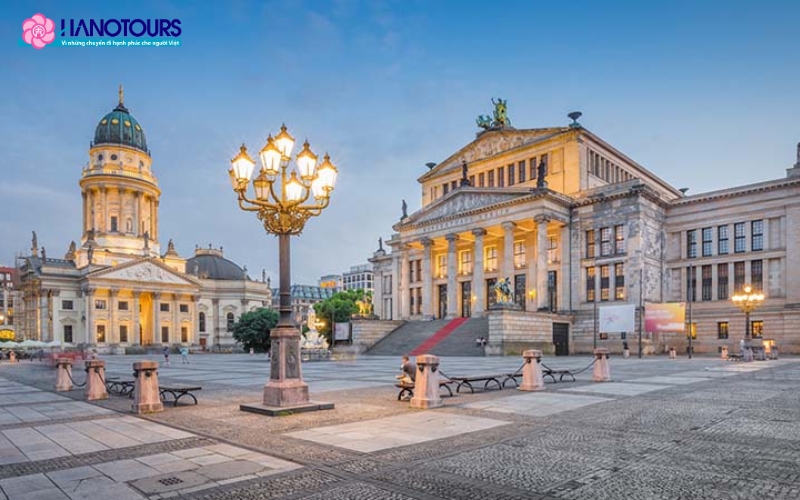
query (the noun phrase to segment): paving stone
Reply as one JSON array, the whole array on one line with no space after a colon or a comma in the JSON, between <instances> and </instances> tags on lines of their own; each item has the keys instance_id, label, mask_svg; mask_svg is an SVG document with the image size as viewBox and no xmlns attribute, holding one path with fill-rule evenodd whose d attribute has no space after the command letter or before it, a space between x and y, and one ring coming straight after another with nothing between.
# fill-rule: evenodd
<instances>
[{"instance_id":1,"label":"paving stone","mask_svg":"<svg viewBox=\"0 0 800 500\"><path fill-rule=\"evenodd\" d=\"M245 475L258 473L264 469L263 465L245 460L235 460L204 466L197 469L193 472L204 476L213 481L217 481L229 478L234 478Z\"/></svg>"}]
</instances>

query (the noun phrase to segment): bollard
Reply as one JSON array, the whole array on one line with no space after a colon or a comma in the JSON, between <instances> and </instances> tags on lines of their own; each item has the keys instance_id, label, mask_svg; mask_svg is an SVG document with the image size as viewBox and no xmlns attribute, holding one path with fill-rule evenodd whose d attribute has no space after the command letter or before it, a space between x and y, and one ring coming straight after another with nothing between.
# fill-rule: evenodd
<instances>
[{"instance_id":1,"label":"bollard","mask_svg":"<svg viewBox=\"0 0 800 500\"><path fill-rule=\"evenodd\" d=\"M414 395L410 402L411 407L421 409L434 408L442 406L442 400L439 394L439 382L440 378L438 372L440 358L432 355L421 355L416 358L417 371L414 386Z\"/></svg>"},{"instance_id":2,"label":"bollard","mask_svg":"<svg viewBox=\"0 0 800 500\"><path fill-rule=\"evenodd\" d=\"M249 354L252 355L254 355L254 348L251 347L249 350Z\"/></svg>"},{"instance_id":3,"label":"bollard","mask_svg":"<svg viewBox=\"0 0 800 500\"><path fill-rule=\"evenodd\" d=\"M87 401L108 399L107 389L105 383L105 360L85 360L86 372L86 386L84 394Z\"/></svg>"},{"instance_id":4,"label":"bollard","mask_svg":"<svg viewBox=\"0 0 800 500\"><path fill-rule=\"evenodd\" d=\"M630 356L630 350L628 349L623 349L623 357L624 359L628 359Z\"/></svg>"},{"instance_id":5,"label":"bollard","mask_svg":"<svg viewBox=\"0 0 800 500\"><path fill-rule=\"evenodd\" d=\"M545 390L543 375L541 364L542 350L527 350L522 353L525 360L522 370L522 382L518 389L524 391L538 391Z\"/></svg>"},{"instance_id":6,"label":"bollard","mask_svg":"<svg viewBox=\"0 0 800 500\"><path fill-rule=\"evenodd\" d=\"M754 355L753 350L751 347L747 346L743 351L742 353L743 357L743 361L750 362L754 361Z\"/></svg>"},{"instance_id":7,"label":"bollard","mask_svg":"<svg viewBox=\"0 0 800 500\"><path fill-rule=\"evenodd\" d=\"M609 357L609 352L607 348L597 348L593 350L596 360L593 371L593 382L609 382L611 381Z\"/></svg>"},{"instance_id":8,"label":"bollard","mask_svg":"<svg viewBox=\"0 0 800 500\"><path fill-rule=\"evenodd\" d=\"M772 360L778 360L778 355L779 355L777 346L773 345L771 348L771 356L770 356Z\"/></svg>"},{"instance_id":9,"label":"bollard","mask_svg":"<svg viewBox=\"0 0 800 500\"><path fill-rule=\"evenodd\" d=\"M675 359L677 358L676 349L673 347L672 346L669 350L669 358L671 359Z\"/></svg>"},{"instance_id":10,"label":"bollard","mask_svg":"<svg viewBox=\"0 0 800 500\"><path fill-rule=\"evenodd\" d=\"M134 400L132 406L132 411L141 414L162 411L163 407L160 396L157 372L158 362L154 361L142 361L133 363L133 375L135 383L134 392Z\"/></svg>"},{"instance_id":11,"label":"bollard","mask_svg":"<svg viewBox=\"0 0 800 500\"><path fill-rule=\"evenodd\" d=\"M9 354L9 363L11 364L15 364L17 361L16 357L16 353L14 351L10 351Z\"/></svg>"},{"instance_id":12,"label":"bollard","mask_svg":"<svg viewBox=\"0 0 800 500\"><path fill-rule=\"evenodd\" d=\"M69 358L58 358L56 362L57 364L57 379L55 389L57 392L70 391L72 388L71 378L72 368L72 360Z\"/></svg>"},{"instance_id":13,"label":"bollard","mask_svg":"<svg viewBox=\"0 0 800 500\"><path fill-rule=\"evenodd\" d=\"M729 354L727 346L722 346L720 350L720 356L722 360L728 360L729 356L728 354Z\"/></svg>"}]
</instances>

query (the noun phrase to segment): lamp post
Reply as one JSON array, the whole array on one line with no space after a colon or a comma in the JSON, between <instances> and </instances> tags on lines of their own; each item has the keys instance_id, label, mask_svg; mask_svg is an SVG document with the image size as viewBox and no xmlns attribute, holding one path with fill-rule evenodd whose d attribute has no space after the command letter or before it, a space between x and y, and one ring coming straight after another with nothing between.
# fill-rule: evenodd
<instances>
[{"instance_id":1,"label":"lamp post","mask_svg":"<svg viewBox=\"0 0 800 500\"><path fill-rule=\"evenodd\" d=\"M296 156L297 171L288 172L294 140L284 124L275 139L270 135L259 153L262 168L252 182L255 198L248 197L248 189L256 162L248 155L245 145L241 146L239 154L232 159L229 174L233 189L237 194L240 208L245 211L255 212L268 233L279 236L279 323L270 331L271 351L270 381L264 386L263 405L285 410L289 407L307 409L321 409L309 407L308 385L303 382L300 361L300 332L292 318L291 296L290 237L301 233L307 220L311 217L319 215L328 205L338 172L327 154L319 165L317 156L311 151L307 140L302 149ZM251 410L271 415L280 414L267 411Z\"/></svg>"},{"instance_id":2,"label":"lamp post","mask_svg":"<svg viewBox=\"0 0 800 500\"><path fill-rule=\"evenodd\" d=\"M745 348L749 348L752 340L750 320L750 314L765 298L763 294L755 292L750 285L745 285L741 293L734 294L731 298L732 302L741 310L745 313L745 318L746 322L745 327L745 335L744 339L745 343Z\"/></svg>"}]
</instances>

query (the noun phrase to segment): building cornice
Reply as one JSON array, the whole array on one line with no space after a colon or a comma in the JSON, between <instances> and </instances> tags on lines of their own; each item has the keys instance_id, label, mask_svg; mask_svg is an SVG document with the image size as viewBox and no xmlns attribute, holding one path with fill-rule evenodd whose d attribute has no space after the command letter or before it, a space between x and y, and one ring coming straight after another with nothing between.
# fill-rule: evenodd
<instances>
[{"instance_id":1,"label":"building cornice","mask_svg":"<svg viewBox=\"0 0 800 500\"><path fill-rule=\"evenodd\" d=\"M800 178L788 178L768 181L731 188L703 193L674 200L670 202L671 207L675 207L694 204L726 199L752 194L756 194L794 187L800 187Z\"/></svg>"}]
</instances>

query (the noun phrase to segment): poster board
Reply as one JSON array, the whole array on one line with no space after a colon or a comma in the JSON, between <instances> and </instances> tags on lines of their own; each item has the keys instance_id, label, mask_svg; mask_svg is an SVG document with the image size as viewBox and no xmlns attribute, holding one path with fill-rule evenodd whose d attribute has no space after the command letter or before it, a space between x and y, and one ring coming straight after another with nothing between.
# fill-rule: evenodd
<instances>
[{"instance_id":1,"label":"poster board","mask_svg":"<svg viewBox=\"0 0 800 500\"><path fill-rule=\"evenodd\" d=\"M599 307L599 318L598 323L599 333L631 332L635 331L635 306L631 304L619 305L605 306Z\"/></svg>"},{"instance_id":2,"label":"poster board","mask_svg":"<svg viewBox=\"0 0 800 500\"><path fill-rule=\"evenodd\" d=\"M646 304L645 309L645 331L654 333L659 332L684 332L685 328L685 303L681 302L677 303L658 303Z\"/></svg>"},{"instance_id":3,"label":"poster board","mask_svg":"<svg viewBox=\"0 0 800 500\"><path fill-rule=\"evenodd\" d=\"M350 341L350 322L336 322L334 330L334 341Z\"/></svg>"}]
</instances>

